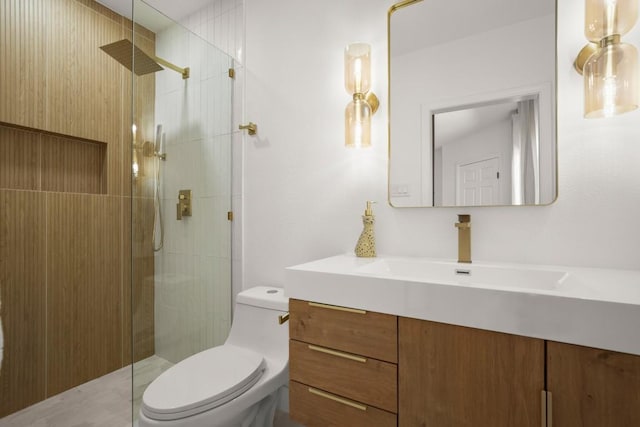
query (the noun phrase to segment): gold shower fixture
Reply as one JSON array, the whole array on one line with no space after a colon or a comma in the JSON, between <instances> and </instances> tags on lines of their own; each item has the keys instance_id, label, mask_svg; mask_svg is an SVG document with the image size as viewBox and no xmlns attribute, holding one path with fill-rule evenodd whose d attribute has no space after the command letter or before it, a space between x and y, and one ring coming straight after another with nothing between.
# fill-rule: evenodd
<instances>
[{"instance_id":1,"label":"gold shower fixture","mask_svg":"<svg viewBox=\"0 0 640 427\"><path fill-rule=\"evenodd\" d=\"M163 59L153 55L148 54L138 47L133 45L129 39L124 39L119 41L99 47L105 52L128 69L133 71L138 76L156 72L164 69L163 66L181 74L183 79L188 79L190 76L190 67L181 68ZM132 68L132 61L134 64Z\"/></svg>"}]
</instances>

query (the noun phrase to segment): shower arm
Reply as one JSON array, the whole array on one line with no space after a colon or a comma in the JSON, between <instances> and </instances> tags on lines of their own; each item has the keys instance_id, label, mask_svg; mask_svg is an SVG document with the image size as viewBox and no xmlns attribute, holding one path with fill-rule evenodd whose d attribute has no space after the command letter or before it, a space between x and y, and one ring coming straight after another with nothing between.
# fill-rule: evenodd
<instances>
[{"instance_id":1,"label":"shower arm","mask_svg":"<svg viewBox=\"0 0 640 427\"><path fill-rule=\"evenodd\" d=\"M181 74L183 79L188 79L190 76L190 69L189 67L183 68L177 66L159 57L152 55L148 55L152 58L158 63L177 72Z\"/></svg>"}]
</instances>

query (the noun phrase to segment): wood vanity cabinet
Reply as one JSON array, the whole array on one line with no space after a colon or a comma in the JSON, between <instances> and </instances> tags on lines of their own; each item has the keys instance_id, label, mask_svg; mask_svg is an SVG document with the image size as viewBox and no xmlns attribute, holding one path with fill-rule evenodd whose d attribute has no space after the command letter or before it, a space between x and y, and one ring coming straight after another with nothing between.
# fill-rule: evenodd
<instances>
[{"instance_id":1,"label":"wood vanity cabinet","mask_svg":"<svg viewBox=\"0 0 640 427\"><path fill-rule=\"evenodd\" d=\"M389 315L292 299L290 304L290 417L308 427L550 427L640 427L640 356L632 355L484 330Z\"/></svg>"},{"instance_id":2,"label":"wood vanity cabinet","mask_svg":"<svg viewBox=\"0 0 640 427\"><path fill-rule=\"evenodd\" d=\"M399 427L430 426L451 427L540 427L542 423L542 391L544 387L544 366L545 360L543 340L445 324L400 317L399 325Z\"/></svg>"},{"instance_id":3,"label":"wood vanity cabinet","mask_svg":"<svg viewBox=\"0 0 640 427\"><path fill-rule=\"evenodd\" d=\"M290 417L308 427L397 427L397 316L351 309L291 299L289 303L290 317Z\"/></svg>"},{"instance_id":4,"label":"wood vanity cabinet","mask_svg":"<svg viewBox=\"0 0 640 427\"><path fill-rule=\"evenodd\" d=\"M625 427L640 426L640 356L580 346L547 341L547 388L551 395L550 409L553 426L562 427Z\"/></svg>"}]
</instances>

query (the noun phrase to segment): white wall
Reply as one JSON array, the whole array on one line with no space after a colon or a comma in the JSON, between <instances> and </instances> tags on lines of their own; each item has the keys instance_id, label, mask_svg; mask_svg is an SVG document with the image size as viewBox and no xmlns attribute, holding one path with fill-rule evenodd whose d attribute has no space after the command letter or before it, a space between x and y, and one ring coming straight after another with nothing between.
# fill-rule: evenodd
<instances>
[{"instance_id":1,"label":"white wall","mask_svg":"<svg viewBox=\"0 0 640 427\"><path fill-rule=\"evenodd\" d=\"M282 285L286 266L353 250L361 228L361 217L366 199L376 200L378 253L455 258L457 249L456 213L470 213L473 219L473 259L618 268L640 268L640 234L635 226L640 210L640 111L606 120L586 120L582 118L582 79L572 68L572 60L585 42L582 27L584 3L580 0L559 1L558 94L559 199L548 207L456 208L429 208L395 209L387 206L386 65L386 11L393 1L372 0L329 0L317 2L246 0L247 118L259 124L259 137L245 140L244 207L244 286L267 282ZM343 148L343 110L350 98L343 88L343 47L354 40L372 43L374 90L381 99L381 108L373 119L373 149L360 151ZM637 25L632 36L624 38L640 46Z\"/></svg>"}]
</instances>

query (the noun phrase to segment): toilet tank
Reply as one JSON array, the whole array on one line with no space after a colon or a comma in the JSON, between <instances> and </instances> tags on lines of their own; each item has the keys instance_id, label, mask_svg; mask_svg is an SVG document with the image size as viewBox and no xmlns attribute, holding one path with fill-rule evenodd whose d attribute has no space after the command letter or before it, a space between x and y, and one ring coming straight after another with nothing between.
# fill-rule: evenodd
<instances>
[{"instance_id":1,"label":"toilet tank","mask_svg":"<svg viewBox=\"0 0 640 427\"><path fill-rule=\"evenodd\" d=\"M231 330L226 343L250 349L269 357L286 360L288 355L289 323L279 324L279 316L283 315L288 312L288 298L284 296L283 288L260 286L243 291L237 295Z\"/></svg>"}]
</instances>

